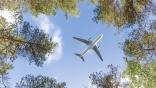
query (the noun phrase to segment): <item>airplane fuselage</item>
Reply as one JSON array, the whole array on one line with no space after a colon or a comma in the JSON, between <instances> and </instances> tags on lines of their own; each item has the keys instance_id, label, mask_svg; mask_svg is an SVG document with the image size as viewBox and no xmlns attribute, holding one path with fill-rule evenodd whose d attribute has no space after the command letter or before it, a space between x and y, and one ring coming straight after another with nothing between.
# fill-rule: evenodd
<instances>
[{"instance_id":1,"label":"airplane fuselage","mask_svg":"<svg viewBox=\"0 0 156 88\"><path fill-rule=\"evenodd\" d=\"M84 55L91 49L102 39L103 35L102 34L96 38L90 45L89 43L89 47L86 49L84 51L81 55L83 56Z\"/></svg>"}]
</instances>

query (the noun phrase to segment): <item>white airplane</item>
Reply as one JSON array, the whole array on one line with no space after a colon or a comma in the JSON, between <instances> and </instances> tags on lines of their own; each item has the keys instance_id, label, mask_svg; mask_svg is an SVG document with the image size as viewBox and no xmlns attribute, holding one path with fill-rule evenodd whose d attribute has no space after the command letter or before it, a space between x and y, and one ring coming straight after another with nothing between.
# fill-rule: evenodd
<instances>
[{"instance_id":1,"label":"white airplane","mask_svg":"<svg viewBox=\"0 0 156 88\"><path fill-rule=\"evenodd\" d=\"M72 37L75 39L79 41L84 43L89 46L89 47L82 52L82 54L75 53L75 55L80 57L82 60L83 61L85 61L83 56L90 50L93 49L99 57L101 61L103 61L102 57L98 49L99 47L97 45L98 42L102 39L103 35L102 34L98 36L94 41L90 41L89 39L87 40L75 37Z\"/></svg>"}]
</instances>

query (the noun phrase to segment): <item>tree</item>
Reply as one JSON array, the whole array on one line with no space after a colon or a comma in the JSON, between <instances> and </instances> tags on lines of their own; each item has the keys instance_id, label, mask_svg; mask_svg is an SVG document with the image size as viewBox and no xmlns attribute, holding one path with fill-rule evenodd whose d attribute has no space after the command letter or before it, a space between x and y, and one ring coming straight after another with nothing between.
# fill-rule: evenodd
<instances>
[{"instance_id":1,"label":"tree","mask_svg":"<svg viewBox=\"0 0 156 88\"><path fill-rule=\"evenodd\" d=\"M24 77L22 77L20 82L16 84L16 88L66 88L66 83L64 82L61 83L57 83L55 79L40 75L35 77L36 76L31 75L27 75Z\"/></svg>"},{"instance_id":2,"label":"tree","mask_svg":"<svg viewBox=\"0 0 156 88\"><path fill-rule=\"evenodd\" d=\"M155 72L156 66L156 62L155 60L150 63L146 64L142 64L136 61L132 60L128 60L127 63L127 68L124 70L123 75L129 78L129 80L131 80L131 82L129 84L128 88L138 88L142 87L147 88L155 88L156 84L156 74L155 76L156 70Z\"/></svg>"},{"instance_id":3,"label":"tree","mask_svg":"<svg viewBox=\"0 0 156 88\"><path fill-rule=\"evenodd\" d=\"M61 9L63 11L67 14L72 15L78 15L78 11L79 13L77 6L77 4L78 0L45 0L47 1L43 0L41 1L35 0L24 0L24 4L26 4L26 8L27 7L31 10L34 15L39 15L37 14L42 13L48 15L55 15L57 11L57 10Z\"/></svg>"},{"instance_id":4,"label":"tree","mask_svg":"<svg viewBox=\"0 0 156 88\"><path fill-rule=\"evenodd\" d=\"M20 7L19 3L20 5L19 0L1 0L0 3L0 10L7 9L13 11L21 9L20 8L19 5Z\"/></svg>"},{"instance_id":5,"label":"tree","mask_svg":"<svg viewBox=\"0 0 156 88\"><path fill-rule=\"evenodd\" d=\"M155 59L156 47L156 23L155 21L153 22L148 26L144 27L140 27L136 29L135 29L129 34L129 38L125 40L123 47L123 51L124 51L126 56L129 57L133 57L131 58L135 57L134 58L147 60L148 59Z\"/></svg>"},{"instance_id":6,"label":"tree","mask_svg":"<svg viewBox=\"0 0 156 88\"><path fill-rule=\"evenodd\" d=\"M156 66L155 67L156 61L156 30L155 21L153 21L153 22L146 26L140 26L136 29L135 29L129 34L129 38L125 40L123 47L123 49L125 53L126 58L125 60L127 64L127 66L123 73L124 76L128 77L131 81L130 85L129 83L129 88L133 88L135 87L140 88L138 87L143 87L147 88L147 87L151 88L155 88L156 84L155 76L156 70L155 72Z\"/></svg>"},{"instance_id":7,"label":"tree","mask_svg":"<svg viewBox=\"0 0 156 88\"><path fill-rule=\"evenodd\" d=\"M12 64L7 61L7 59L1 56L0 57L0 87L3 88L7 88L9 86L8 79L9 79L7 75L8 75L8 70L12 69L13 68Z\"/></svg>"},{"instance_id":8,"label":"tree","mask_svg":"<svg viewBox=\"0 0 156 88\"><path fill-rule=\"evenodd\" d=\"M58 10L62 10L67 16L67 14L72 15L74 16L79 15L79 11L77 7L77 3L80 1L76 0L39 0L41 1L35 0L3 0L1 1L0 2L0 8L3 9L8 9L14 11L20 10L24 11L29 10L33 13L32 14L36 16L41 13L43 14L50 15L55 15Z\"/></svg>"},{"instance_id":9,"label":"tree","mask_svg":"<svg viewBox=\"0 0 156 88\"><path fill-rule=\"evenodd\" d=\"M54 43L50 37L40 29L36 27L36 29L27 22L23 21L23 19L21 11L19 10L19 6L16 6L17 3L15 3L15 8L14 6L11 8L13 2L16 2L17 0L15 1L9 0L3 0L1 1L0 2L1 6L0 7L2 9L8 9L15 13L14 15L15 17L15 22L13 23L8 23L4 17L0 17L0 56L0 86L2 87L4 86L5 88L9 85L5 85L8 83L4 83L7 81L6 77L7 79L8 70L12 69L13 67L12 65L14 60L19 56L23 56L27 58L28 59L30 63L35 63L36 66L42 66L45 60L46 60L46 56L54 52L50 52L52 51L56 51L54 50L57 45L57 43Z\"/></svg>"},{"instance_id":10,"label":"tree","mask_svg":"<svg viewBox=\"0 0 156 88\"><path fill-rule=\"evenodd\" d=\"M134 25L133 24L139 23L147 19L144 19L149 15L146 15L152 12L154 13L155 12L154 7L155 7L152 1L153 0L97 0L96 6L97 6L95 10L94 9L95 15L94 19L96 22L101 21L104 23L107 23L112 24L120 28L121 27Z\"/></svg>"},{"instance_id":11,"label":"tree","mask_svg":"<svg viewBox=\"0 0 156 88\"><path fill-rule=\"evenodd\" d=\"M120 79L117 69L117 67L115 67L112 65L108 65L108 68L110 68L110 72L108 74L102 73L104 72L98 72L100 73L97 72L92 74L91 73L89 77L91 80L93 85L96 85L97 88L118 88L120 85L120 81L119 77Z\"/></svg>"},{"instance_id":12,"label":"tree","mask_svg":"<svg viewBox=\"0 0 156 88\"><path fill-rule=\"evenodd\" d=\"M42 66L43 63L46 59L45 55L52 53L51 50L55 48L56 47L56 43L53 43L47 34L46 34L38 28L33 28L28 22L24 22L21 28L22 29L17 29L17 26L13 24L14 25L9 25L3 18L0 22L0 41L1 41L0 48L0 55L3 56L5 57L3 58L8 58L13 61L18 55L20 55L28 57L30 62L34 62L37 66Z\"/></svg>"}]
</instances>

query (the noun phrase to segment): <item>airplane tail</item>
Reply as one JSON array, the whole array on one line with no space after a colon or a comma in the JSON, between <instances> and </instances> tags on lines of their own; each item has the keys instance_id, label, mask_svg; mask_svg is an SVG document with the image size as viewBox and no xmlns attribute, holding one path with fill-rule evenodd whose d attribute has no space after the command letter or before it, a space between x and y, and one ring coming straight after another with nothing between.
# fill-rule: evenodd
<instances>
[{"instance_id":1,"label":"airplane tail","mask_svg":"<svg viewBox=\"0 0 156 88\"><path fill-rule=\"evenodd\" d=\"M80 54L75 53L75 55L81 58L83 62L85 62L84 57Z\"/></svg>"}]
</instances>

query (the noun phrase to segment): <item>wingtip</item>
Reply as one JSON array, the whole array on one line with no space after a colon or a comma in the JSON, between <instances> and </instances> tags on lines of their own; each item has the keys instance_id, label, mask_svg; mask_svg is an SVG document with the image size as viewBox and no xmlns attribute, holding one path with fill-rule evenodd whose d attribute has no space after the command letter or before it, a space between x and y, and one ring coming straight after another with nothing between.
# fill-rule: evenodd
<instances>
[{"instance_id":1,"label":"wingtip","mask_svg":"<svg viewBox=\"0 0 156 88\"><path fill-rule=\"evenodd\" d=\"M100 60L103 62L103 59Z\"/></svg>"}]
</instances>

